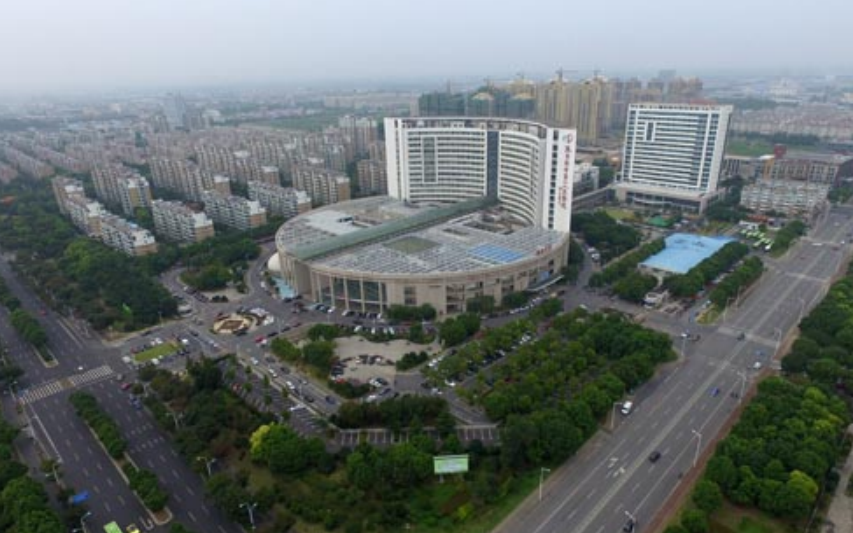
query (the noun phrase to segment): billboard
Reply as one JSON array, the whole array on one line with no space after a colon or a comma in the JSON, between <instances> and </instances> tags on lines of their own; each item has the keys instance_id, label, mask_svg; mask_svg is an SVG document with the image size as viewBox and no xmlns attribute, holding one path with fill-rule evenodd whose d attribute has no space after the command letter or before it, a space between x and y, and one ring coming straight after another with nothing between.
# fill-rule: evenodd
<instances>
[{"instance_id":1,"label":"billboard","mask_svg":"<svg viewBox=\"0 0 853 533\"><path fill-rule=\"evenodd\" d=\"M434 474L439 475L457 473L464 473L469 471L469 456L467 455L456 455L434 456Z\"/></svg>"}]
</instances>

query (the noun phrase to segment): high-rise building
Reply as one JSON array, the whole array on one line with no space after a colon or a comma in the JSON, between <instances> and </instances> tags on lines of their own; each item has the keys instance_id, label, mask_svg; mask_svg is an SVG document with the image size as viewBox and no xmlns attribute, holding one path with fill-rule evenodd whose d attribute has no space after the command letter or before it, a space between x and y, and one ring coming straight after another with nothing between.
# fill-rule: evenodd
<instances>
[{"instance_id":1,"label":"high-rise building","mask_svg":"<svg viewBox=\"0 0 853 533\"><path fill-rule=\"evenodd\" d=\"M267 183L255 181L249 181L248 186L248 195L250 200L255 200L271 214L290 218L308 211L312 206L312 201L309 195L303 191L292 188L287 188Z\"/></svg>"},{"instance_id":2,"label":"high-rise building","mask_svg":"<svg viewBox=\"0 0 853 533\"><path fill-rule=\"evenodd\" d=\"M170 241L181 243L197 243L214 236L214 223L204 212L197 212L180 202L174 201L154 200L152 207L152 215L156 233Z\"/></svg>"},{"instance_id":3,"label":"high-rise building","mask_svg":"<svg viewBox=\"0 0 853 533\"><path fill-rule=\"evenodd\" d=\"M163 105L164 112L168 126L173 130L180 129L189 130L189 120L186 102L180 94L168 94L164 100Z\"/></svg>"},{"instance_id":4,"label":"high-rise building","mask_svg":"<svg viewBox=\"0 0 853 533\"><path fill-rule=\"evenodd\" d=\"M732 106L658 104L633 104L629 106L621 173L616 188L617 198L624 202L655 208L674 208L701 213L716 195Z\"/></svg>"},{"instance_id":5,"label":"high-rise building","mask_svg":"<svg viewBox=\"0 0 853 533\"><path fill-rule=\"evenodd\" d=\"M291 172L293 187L306 192L312 199L315 206L331 204L347 200L351 197L349 178L344 174L327 168L305 165L294 165Z\"/></svg>"},{"instance_id":6,"label":"high-rise building","mask_svg":"<svg viewBox=\"0 0 853 533\"><path fill-rule=\"evenodd\" d=\"M258 201L250 200L239 196L225 195L215 191L206 191L201 195L205 205L205 213L216 223L243 231L262 226L267 223L266 211Z\"/></svg>"},{"instance_id":7,"label":"high-rise building","mask_svg":"<svg viewBox=\"0 0 853 533\"><path fill-rule=\"evenodd\" d=\"M338 124L343 133L352 145L355 156L362 156L367 154L370 144L378 140L379 136L378 124L375 119L367 117L358 117L351 115L347 115L339 118Z\"/></svg>"},{"instance_id":8,"label":"high-rise building","mask_svg":"<svg viewBox=\"0 0 853 533\"><path fill-rule=\"evenodd\" d=\"M449 118L385 118L388 190L389 196L412 202L451 203L482 197L492 197L500 200L511 215L528 224L542 228L568 232L570 224L575 146L575 131L548 127L538 123L511 119Z\"/></svg>"}]
</instances>

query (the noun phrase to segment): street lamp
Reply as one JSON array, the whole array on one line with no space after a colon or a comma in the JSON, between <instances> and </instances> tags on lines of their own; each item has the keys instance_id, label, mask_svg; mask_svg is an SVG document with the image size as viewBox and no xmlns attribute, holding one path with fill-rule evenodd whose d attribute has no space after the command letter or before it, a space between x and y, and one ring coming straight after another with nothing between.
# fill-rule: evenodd
<instances>
[{"instance_id":1,"label":"street lamp","mask_svg":"<svg viewBox=\"0 0 853 533\"><path fill-rule=\"evenodd\" d=\"M696 450L694 457L693 465L694 469L697 466L699 453L701 446L702 434L695 430L691 430L693 434L697 439L697 443Z\"/></svg>"},{"instance_id":2,"label":"street lamp","mask_svg":"<svg viewBox=\"0 0 853 533\"><path fill-rule=\"evenodd\" d=\"M734 300L736 301L737 297L728 297L726 301L726 305L723 312L723 316L722 318L723 322L725 322L727 318L727 314L730 304L731 301Z\"/></svg>"},{"instance_id":3,"label":"street lamp","mask_svg":"<svg viewBox=\"0 0 853 533\"><path fill-rule=\"evenodd\" d=\"M180 428L180 421L183 417L183 413L176 413L173 411L168 411L168 413L172 418L174 422L175 426L175 430Z\"/></svg>"},{"instance_id":4,"label":"street lamp","mask_svg":"<svg viewBox=\"0 0 853 533\"><path fill-rule=\"evenodd\" d=\"M745 386L747 379L747 378L746 374L742 371L738 371L737 375L741 378L741 390L740 394L738 398L738 404L740 404L742 400L745 390Z\"/></svg>"},{"instance_id":5,"label":"street lamp","mask_svg":"<svg viewBox=\"0 0 853 533\"><path fill-rule=\"evenodd\" d=\"M611 420L610 425L610 430L613 431L615 426L616 408L617 406L621 406L622 404L623 403L618 401L613 403Z\"/></svg>"},{"instance_id":6,"label":"street lamp","mask_svg":"<svg viewBox=\"0 0 853 533\"><path fill-rule=\"evenodd\" d=\"M632 527L631 531L633 531L633 526L635 526L637 522L636 518L633 514L626 510L624 510L625 515L626 515L629 520L629 522L632 526Z\"/></svg>"},{"instance_id":7,"label":"street lamp","mask_svg":"<svg viewBox=\"0 0 853 533\"><path fill-rule=\"evenodd\" d=\"M242 508L246 508L248 513L252 530L256 530L256 526L254 521L254 517L253 513L257 506L257 503L241 503L240 506Z\"/></svg>"},{"instance_id":8,"label":"street lamp","mask_svg":"<svg viewBox=\"0 0 853 533\"><path fill-rule=\"evenodd\" d=\"M547 468L542 467L540 469L539 492L539 502L543 501L542 500L543 494L543 488L544 474L552 472L551 471L551 470Z\"/></svg>"},{"instance_id":9,"label":"street lamp","mask_svg":"<svg viewBox=\"0 0 853 533\"><path fill-rule=\"evenodd\" d=\"M777 356L780 348L782 336L782 330L779 328L774 328L774 333L778 334L776 345L774 353L774 357Z\"/></svg>"},{"instance_id":10,"label":"street lamp","mask_svg":"<svg viewBox=\"0 0 853 533\"><path fill-rule=\"evenodd\" d=\"M73 532L78 532L86 533L85 520L91 516L92 515L91 511L88 511L80 517L80 528L75 528L74 527Z\"/></svg>"},{"instance_id":11,"label":"street lamp","mask_svg":"<svg viewBox=\"0 0 853 533\"><path fill-rule=\"evenodd\" d=\"M203 461L206 466L208 477L212 477L212 472L211 465L215 463L217 459L215 458L209 458L202 456L197 456L196 459L198 461Z\"/></svg>"}]
</instances>

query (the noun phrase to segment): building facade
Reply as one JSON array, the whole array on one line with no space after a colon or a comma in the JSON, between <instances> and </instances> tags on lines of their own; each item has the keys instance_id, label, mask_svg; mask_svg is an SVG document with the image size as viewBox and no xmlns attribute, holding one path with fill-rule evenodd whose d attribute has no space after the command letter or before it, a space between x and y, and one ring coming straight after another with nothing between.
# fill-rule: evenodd
<instances>
[{"instance_id":1,"label":"building facade","mask_svg":"<svg viewBox=\"0 0 853 533\"><path fill-rule=\"evenodd\" d=\"M132 256L140 256L157 253L157 244L154 236L146 229L115 215L106 214L101 216L100 225L101 232L99 238L108 246Z\"/></svg>"},{"instance_id":2,"label":"building facade","mask_svg":"<svg viewBox=\"0 0 853 533\"><path fill-rule=\"evenodd\" d=\"M256 201L271 214L289 218L299 215L310 210L312 206L312 201L309 195L303 191L262 182L250 181L248 185L248 195L250 200Z\"/></svg>"},{"instance_id":3,"label":"building facade","mask_svg":"<svg viewBox=\"0 0 853 533\"><path fill-rule=\"evenodd\" d=\"M749 209L764 213L770 212L781 213L787 216L803 217L806 221L827 206L827 194L830 189L829 184L789 180L770 180L760 180L743 188L741 194L741 205Z\"/></svg>"},{"instance_id":4,"label":"building facade","mask_svg":"<svg viewBox=\"0 0 853 533\"><path fill-rule=\"evenodd\" d=\"M518 219L533 226L569 233L576 140L574 130L552 128L533 122L508 119L461 118L385 118L388 196L415 203L454 203L481 197L495 197Z\"/></svg>"},{"instance_id":5,"label":"building facade","mask_svg":"<svg viewBox=\"0 0 853 533\"><path fill-rule=\"evenodd\" d=\"M677 104L633 104L629 106L621 172L616 188L617 199L626 203L659 209L672 208L701 213L716 195L732 107Z\"/></svg>"},{"instance_id":6,"label":"building facade","mask_svg":"<svg viewBox=\"0 0 853 533\"><path fill-rule=\"evenodd\" d=\"M202 195L202 199L205 205L205 212L215 223L243 231L262 226L267 223L266 210L256 201L233 195L225 195L215 191L205 191Z\"/></svg>"},{"instance_id":7,"label":"building facade","mask_svg":"<svg viewBox=\"0 0 853 533\"><path fill-rule=\"evenodd\" d=\"M293 187L298 190L305 191L311 198L315 206L331 204L351 199L351 195L349 178L344 174L335 170L311 165L294 165L291 172Z\"/></svg>"},{"instance_id":8,"label":"building facade","mask_svg":"<svg viewBox=\"0 0 853 533\"><path fill-rule=\"evenodd\" d=\"M197 212L180 202L173 201L155 200L152 205L152 215L156 233L169 241L188 244L200 242L215 235L213 221L203 212Z\"/></svg>"}]
</instances>

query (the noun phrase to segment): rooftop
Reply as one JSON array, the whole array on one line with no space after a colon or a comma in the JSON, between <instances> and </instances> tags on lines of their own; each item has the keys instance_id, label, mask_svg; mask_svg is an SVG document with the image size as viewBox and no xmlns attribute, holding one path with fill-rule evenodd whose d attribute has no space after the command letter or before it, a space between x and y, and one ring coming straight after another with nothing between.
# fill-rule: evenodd
<instances>
[{"instance_id":1,"label":"rooftop","mask_svg":"<svg viewBox=\"0 0 853 533\"><path fill-rule=\"evenodd\" d=\"M723 236L715 236L711 237L682 233L675 233L665 238L666 246L664 250L642 262L639 266L673 274L685 274L692 268L715 253L724 246L735 239Z\"/></svg>"},{"instance_id":2,"label":"rooftop","mask_svg":"<svg viewBox=\"0 0 853 533\"><path fill-rule=\"evenodd\" d=\"M484 198L441 207L417 206L387 197L373 197L365 199L335 204L324 210L316 210L288 221L280 230L277 239L279 245L299 259L320 266L348 271L406 275L469 271L501 266L532 258L562 244L567 236L560 232L541 229L522 224L494 205L494 201Z\"/></svg>"}]
</instances>

